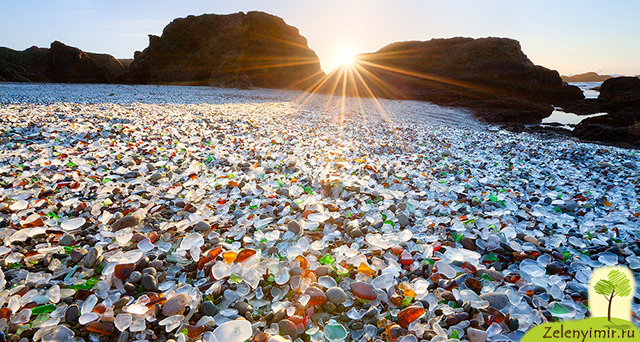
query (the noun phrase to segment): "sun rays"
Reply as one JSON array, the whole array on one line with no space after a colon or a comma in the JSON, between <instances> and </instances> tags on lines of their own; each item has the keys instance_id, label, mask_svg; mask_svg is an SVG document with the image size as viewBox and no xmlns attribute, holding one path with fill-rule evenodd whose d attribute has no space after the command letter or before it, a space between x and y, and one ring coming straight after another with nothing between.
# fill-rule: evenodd
<instances>
[{"instance_id":1,"label":"sun rays","mask_svg":"<svg viewBox=\"0 0 640 342\"><path fill-rule=\"evenodd\" d=\"M339 116L334 118L334 122L339 126L341 139L343 134L347 114L347 102L353 100L357 102L357 118L369 122L369 116L378 115L388 127L393 131L397 141L404 147L404 140L395 128L395 124L379 99L380 95L375 93L377 89L386 89L389 94L399 93L392 85L388 84L361 65L362 61L350 51L344 51L340 57L341 65L306 89L296 102L298 103L297 110L300 110L319 94L328 95L323 113L327 113L332 103L339 100L340 110ZM367 99L373 102L375 113L366 110L362 99ZM370 84L375 84L375 91Z\"/></svg>"},{"instance_id":2,"label":"sun rays","mask_svg":"<svg viewBox=\"0 0 640 342\"><path fill-rule=\"evenodd\" d=\"M380 52L373 54L354 55L347 50L340 54L340 65L325 76L317 79L297 99L297 109L300 110L319 94L325 95L326 99L325 114L332 103L339 106L339 112L333 120L339 126L341 138L347 117L353 114L347 104L350 100L357 107L358 119L370 122L377 116L385 126L393 131L399 146L404 147L405 138L396 128L397 120L393 120L397 110L390 112L381 99L397 99L418 100L435 98L436 102L449 103L456 100L456 96L463 93L466 98L482 100L494 98L510 99L509 89L497 87L480 79L467 79L432 73L429 68L423 69L409 67L418 50L414 50ZM369 108L365 110L364 101L370 101L373 110ZM424 93L416 93L416 89Z\"/></svg>"}]
</instances>

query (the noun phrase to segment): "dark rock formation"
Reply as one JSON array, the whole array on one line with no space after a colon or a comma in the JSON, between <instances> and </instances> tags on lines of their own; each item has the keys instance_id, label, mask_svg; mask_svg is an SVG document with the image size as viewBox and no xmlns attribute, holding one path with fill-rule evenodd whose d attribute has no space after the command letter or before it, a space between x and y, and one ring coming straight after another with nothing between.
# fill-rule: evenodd
<instances>
[{"instance_id":1,"label":"dark rock formation","mask_svg":"<svg viewBox=\"0 0 640 342\"><path fill-rule=\"evenodd\" d=\"M43 48L39 48L34 46L22 51L17 51L4 47L0 47L0 81L23 82L49 82L52 81L45 76L45 71L47 63L49 49Z\"/></svg>"},{"instance_id":2,"label":"dark rock formation","mask_svg":"<svg viewBox=\"0 0 640 342\"><path fill-rule=\"evenodd\" d=\"M112 55L86 53L77 48L55 41L49 49L45 48L32 47L23 51L17 51L0 46L0 81L27 82L50 82L73 83L113 83L127 71Z\"/></svg>"},{"instance_id":3,"label":"dark rock formation","mask_svg":"<svg viewBox=\"0 0 640 342\"><path fill-rule=\"evenodd\" d=\"M300 35L298 29L285 23L281 18L261 12L240 13L225 15L208 14L176 19L164 28L162 36L149 35L149 45L143 52L136 52L130 67L130 81L134 83L206 85L243 88L254 87L277 88L303 88L312 83L313 79L322 77L324 73L320 70L319 60L314 51L308 48L306 39Z\"/></svg>"},{"instance_id":4,"label":"dark rock formation","mask_svg":"<svg viewBox=\"0 0 640 342\"><path fill-rule=\"evenodd\" d=\"M615 78L612 78L602 83L600 90L600 97L606 100L609 100L617 96L623 95L622 93L634 91L640 91L640 78L636 77L619 77Z\"/></svg>"},{"instance_id":5,"label":"dark rock formation","mask_svg":"<svg viewBox=\"0 0 640 342\"><path fill-rule=\"evenodd\" d=\"M609 115L595 117L588 118L579 123L573 130L573 135L583 140L590 141L597 141L615 143L622 143L629 142L634 136L629 128L634 124L634 121Z\"/></svg>"},{"instance_id":6,"label":"dark rock formation","mask_svg":"<svg viewBox=\"0 0 640 342\"><path fill-rule=\"evenodd\" d=\"M594 72L589 72L570 76L562 75L561 77L564 82L601 82L613 77L609 75L600 75Z\"/></svg>"},{"instance_id":7,"label":"dark rock formation","mask_svg":"<svg viewBox=\"0 0 640 342\"><path fill-rule=\"evenodd\" d=\"M599 111L608 113L608 115L586 119L576 126L572 135L584 140L598 141L636 145L640 142L640 78L634 77L618 77L606 80L602 85L600 89L600 94L597 101L591 103L598 103Z\"/></svg>"},{"instance_id":8,"label":"dark rock formation","mask_svg":"<svg viewBox=\"0 0 640 342\"><path fill-rule=\"evenodd\" d=\"M347 70L349 77L348 95L374 95L378 97L423 100L449 105L469 107L482 119L493 122L510 122L537 123L553 111L552 105L565 101L583 99L583 95L579 88L564 84L557 71L534 65L522 51L519 42L505 38L452 38L392 43L376 52L357 56L354 70ZM335 90L335 80L330 80L322 86L322 92ZM342 75L341 71L332 73L332 78L338 78ZM337 87L337 92L341 92L341 87ZM361 80L367 82L366 87Z\"/></svg>"}]
</instances>

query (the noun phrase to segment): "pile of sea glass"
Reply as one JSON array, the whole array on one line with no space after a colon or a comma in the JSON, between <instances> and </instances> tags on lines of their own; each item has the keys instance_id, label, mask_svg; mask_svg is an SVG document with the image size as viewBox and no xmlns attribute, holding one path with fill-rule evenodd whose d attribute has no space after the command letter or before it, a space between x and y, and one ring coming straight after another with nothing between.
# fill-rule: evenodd
<instances>
[{"instance_id":1,"label":"pile of sea glass","mask_svg":"<svg viewBox=\"0 0 640 342\"><path fill-rule=\"evenodd\" d=\"M640 159L634 150L486 129L463 111L425 103L316 96L306 101L300 93L259 90L244 91L181 87L140 87L137 91L154 95L154 104L127 97L128 88L94 88L113 95L72 102L62 86L48 85L46 102L4 97L0 109L2 132L0 139L0 331L10 341L274 341L516 341L533 326L550 321L581 318L588 314L587 286L593 269L603 265L623 265L640 270L639 218ZM66 93L65 103L51 100Z\"/></svg>"}]
</instances>

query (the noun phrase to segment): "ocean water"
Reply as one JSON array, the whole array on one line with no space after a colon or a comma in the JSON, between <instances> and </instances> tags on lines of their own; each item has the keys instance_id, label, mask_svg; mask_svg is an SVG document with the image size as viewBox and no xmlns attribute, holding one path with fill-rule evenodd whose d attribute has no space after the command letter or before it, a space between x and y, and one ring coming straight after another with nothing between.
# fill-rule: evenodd
<instances>
[{"instance_id":1,"label":"ocean water","mask_svg":"<svg viewBox=\"0 0 640 342\"><path fill-rule=\"evenodd\" d=\"M582 90L585 97L585 98L589 99L593 99L597 98L599 94L599 90L595 90L592 88L600 87L602 83L603 82L573 82L568 84L573 85L574 85L578 87Z\"/></svg>"},{"instance_id":2,"label":"ocean water","mask_svg":"<svg viewBox=\"0 0 640 342\"><path fill-rule=\"evenodd\" d=\"M572 131L575 126L581 122L581 121L591 117L606 115L606 113L597 113L589 115L579 115L572 113L563 111L561 108L556 108L549 117L542 119L542 126L554 126L566 129ZM587 99L594 99L598 97L600 91L593 89L602 85L602 82L573 82L568 84L574 85L580 88Z\"/></svg>"}]
</instances>

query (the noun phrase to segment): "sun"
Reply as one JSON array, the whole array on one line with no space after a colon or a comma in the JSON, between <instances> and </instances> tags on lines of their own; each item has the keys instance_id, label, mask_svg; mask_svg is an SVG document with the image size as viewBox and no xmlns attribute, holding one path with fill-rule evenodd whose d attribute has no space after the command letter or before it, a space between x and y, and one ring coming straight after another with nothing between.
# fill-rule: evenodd
<instances>
[{"instance_id":1,"label":"sun","mask_svg":"<svg viewBox=\"0 0 640 342\"><path fill-rule=\"evenodd\" d=\"M341 65L348 65L353 63L355 54L352 50L344 50L339 53L338 58L338 63Z\"/></svg>"}]
</instances>

